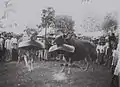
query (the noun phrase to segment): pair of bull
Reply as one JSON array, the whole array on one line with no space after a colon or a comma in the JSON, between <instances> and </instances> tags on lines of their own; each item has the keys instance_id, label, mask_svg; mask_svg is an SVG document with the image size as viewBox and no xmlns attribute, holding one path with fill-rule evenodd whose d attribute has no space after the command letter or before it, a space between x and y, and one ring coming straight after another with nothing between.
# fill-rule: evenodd
<instances>
[{"instance_id":1,"label":"pair of bull","mask_svg":"<svg viewBox=\"0 0 120 87\"><path fill-rule=\"evenodd\" d=\"M78 61L85 60L86 58L87 62L87 66L85 70L88 70L89 66L89 62L87 61L92 61L92 62L96 61L97 57L96 49L96 45L88 41L81 40L73 38L72 35L61 35L57 37L54 42L57 44L55 46L54 44L51 48L50 46L49 52L59 51L63 51L62 52L64 55L66 62L65 64L69 63L67 64L70 66L74 61ZM65 68L65 66L66 65L64 65L61 71L63 72ZM68 72L69 74L70 72L70 67L69 66Z\"/></svg>"}]
</instances>

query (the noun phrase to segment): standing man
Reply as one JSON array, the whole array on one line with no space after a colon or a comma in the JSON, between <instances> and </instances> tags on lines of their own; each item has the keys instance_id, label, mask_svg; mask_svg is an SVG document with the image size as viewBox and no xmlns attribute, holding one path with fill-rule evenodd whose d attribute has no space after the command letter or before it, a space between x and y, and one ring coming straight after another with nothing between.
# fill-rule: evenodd
<instances>
[{"instance_id":1,"label":"standing man","mask_svg":"<svg viewBox=\"0 0 120 87\"><path fill-rule=\"evenodd\" d=\"M7 61L11 60L12 56L12 42L10 36L6 39L5 43L6 53L6 61Z\"/></svg>"},{"instance_id":2,"label":"standing man","mask_svg":"<svg viewBox=\"0 0 120 87\"><path fill-rule=\"evenodd\" d=\"M4 48L4 40L1 34L0 35L0 57L1 59L0 60L3 60L3 58L4 52L3 54Z\"/></svg>"},{"instance_id":3,"label":"standing man","mask_svg":"<svg viewBox=\"0 0 120 87\"><path fill-rule=\"evenodd\" d=\"M119 34L119 38L117 48L117 55L118 57L115 65L116 65L114 72L114 74L112 78L111 87L120 87L120 36ZM118 32L120 33L120 31ZM114 39L114 38L113 37L113 39Z\"/></svg>"},{"instance_id":4,"label":"standing man","mask_svg":"<svg viewBox=\"0 0 120 87\"><path fill-rule=\"evenodd\" d=\"M110 33L109 37L108 35L109 43L110 48L115 49L117 44L117 38L116 38L114 33L110 32Z\"/></svg>"},{"instance_id":5,"label":"standing man","mask_svg":"<svg viewBox=\"0 0 120 87\"><path fill-rule=\"evenodd\" d=\"M11 38L12 46L14 49L17 49L18 42L16 37L14 36Z\"/></svg>"},{"instance_id":6,"label":"standing man","mask_svg":"<svg viewBox=\"0 0 120 87\"><path fill-rule=\"evenodd\" d=\"M105 50L105 58L104 56L105 60L105 64L104 65L108 67L110 69L111 69L111 65L112 61L113 57L112 59L113 55L112 57L113 52L111 47L110 49L109 43L107 41L105 47L106 47Z\"/></svg>"},{"instance_id":7,"label":"standing man","mask_svg":"<svg viewBox=\"0 0 120 87\"><path fill-rule=\"evenodd\" d=\"M12 60L17 61L18 59L18 51L17 50L18 44L17 37L16 39L14 35L11 40L12 46Z\"/></svg>"},{"instance_id":8,"label":"standing man","mask_svg":"<svg viewBox=\"0 0 120 87\"><path fill-rule=\"evenodd\" d=\"M98 64L102 65L103 63L104 65L104 61L105 51L105 47L101 41L99 41L99 43L96 48L97 54L97 58L98 56L97 60Z\"/></svg>"}]
</instances>

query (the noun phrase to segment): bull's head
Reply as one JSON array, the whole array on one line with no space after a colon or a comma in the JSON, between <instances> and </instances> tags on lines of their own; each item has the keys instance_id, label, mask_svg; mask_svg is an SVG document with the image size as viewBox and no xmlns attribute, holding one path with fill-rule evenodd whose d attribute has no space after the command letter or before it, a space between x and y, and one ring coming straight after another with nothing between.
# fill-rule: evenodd
<instances>
[{"instance_id":1,"label":"bull's head","mask_svg":"<svg viewBox=\"0 0 120 87\"><path fill-rule=\"evenodd\" d=\"M72 36L71 34L65 34L57 36L55 40L54 39L54 43L55 43L59 46L60 46L64 44L69 44L69 40L73 37Z\"/></svg>"},{"instance_id":2,"label":"bull's head","mask_svg":"<svg viewBox=\"0 0 120 87\"><path fill-rule=\"evenodd\" d=\"M70 44L71 38L72 40L73 35L68 33L69 34L64 34L63 37L64 41L66 44Z\"/></svg>"},{"instance_id":3,"label":"bull's head","mask_svg":"<svg viewBox=\"0 0 120 87\"><path fill-rule=\"evenodd\" d=\"M49 51L51 52L52 51L58 50L62 50L70 52L74 52L75 48L75 47L70 45L69 42L70 37L71 39L71 35L65 34L63 35L61 35L55 38L57 39L53 40L55 41L53 42L57 44L55 45L52 47L51 47Z\"/></svg>"}]
</instances>

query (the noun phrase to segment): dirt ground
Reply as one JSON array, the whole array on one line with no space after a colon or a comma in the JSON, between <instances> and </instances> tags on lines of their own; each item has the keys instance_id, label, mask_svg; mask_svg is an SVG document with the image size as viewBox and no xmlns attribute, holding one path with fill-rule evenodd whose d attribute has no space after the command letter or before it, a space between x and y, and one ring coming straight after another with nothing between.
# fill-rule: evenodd
<instances>
[{"instance_id":1,"label":"dirt ground","mask_svg":"<svg viewBox=\"0 0 120 87\"><path fill-rule=\"evenodd\" d=\"M72 68L71 70L71 74L68 74L65 72L63 77L65 78L66 76L66 79L60 80L55 79L55 73L57 73L59 72L61 68L60 63L56 62L51 62L52 61L48 62L40 62L34 63L34 70L31 72L28 71L23 62L19 64L15 63L17 62L13 62L2 64L0 64L0 87L110 87L111 77L111 75L108 69L104 67L100 66L93 66L95 67L95 71L93 73L90 68L89 71L80 71L80 69L78 68ZM60 76L59 78L61 78Z\"/></svg>"}]
</instances>

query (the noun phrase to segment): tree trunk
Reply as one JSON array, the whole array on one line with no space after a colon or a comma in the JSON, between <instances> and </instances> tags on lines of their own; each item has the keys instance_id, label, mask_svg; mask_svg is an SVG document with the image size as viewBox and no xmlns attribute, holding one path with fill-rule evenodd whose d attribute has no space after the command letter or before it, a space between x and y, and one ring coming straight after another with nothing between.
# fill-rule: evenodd
<instances>
[{"instance_id":1,"label":"tree trunk","mask_svg":"<svg viewBox=\"0 0 120 87\"><path fill-rule=\"evenodd\" d=\"M47 27L45 27L45 49L46 47L46 39L47 31Z\"/></svg>"},{"instance_id":2,"label":"tree trunk","mask_svg":"<svg viewBox=\"0 0 120 87\"><path fill-rule=\"evenodd\" d=\"M47 25L45 28L45 48L44 55L44 59L47 60L47 50L46 45L46 41L47 29Z\"/></svg>"}]
</instances>

